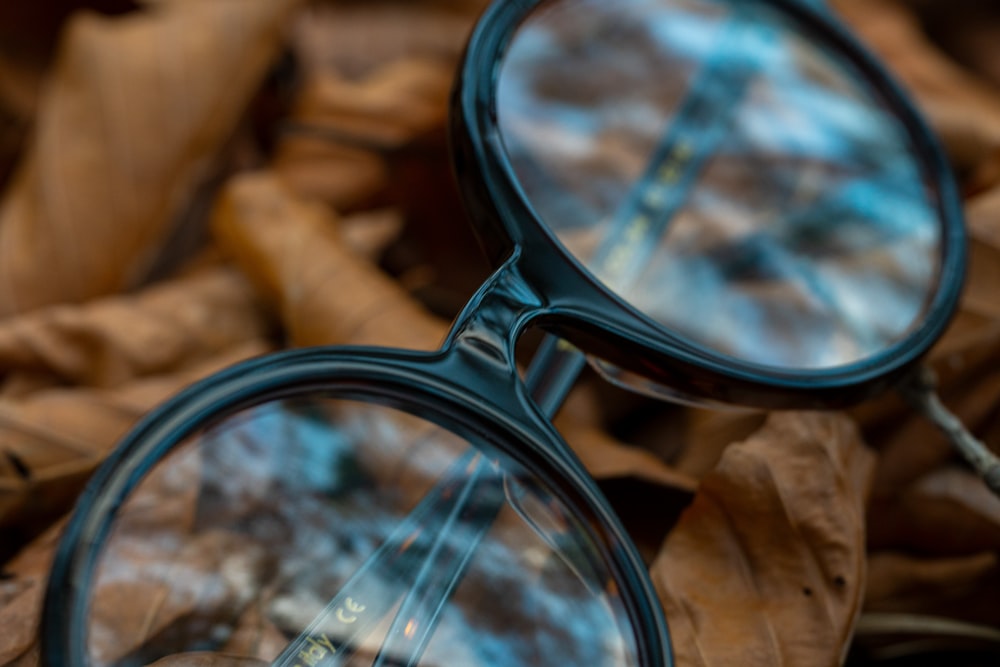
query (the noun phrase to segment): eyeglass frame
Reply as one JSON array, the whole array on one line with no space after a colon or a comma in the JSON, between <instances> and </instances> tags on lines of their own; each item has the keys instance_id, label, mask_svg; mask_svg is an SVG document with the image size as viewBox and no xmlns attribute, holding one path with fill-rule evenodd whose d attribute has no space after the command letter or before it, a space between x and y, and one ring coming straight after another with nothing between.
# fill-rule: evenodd
<instances>
[{"instance_id":1,"label":"eyeglass frame","mask_svg":"<svg viewBox=\"0 0 1000 667\"><path fill-rule=\"evenodd\" d=\"M797 371L762 367L711 352L670 333L595 280L540 221L517 182L504 151L497 123L496 82L505 52L522 21L546 0L511 0L492 4L472 33L452 95L450 126L454 166L473 225L492 264L499 267L468 302L439 350L430 353L367 347L312 348L286 351L244 363L193 385L143 419L99 468L79 500L54 559L42 617L42 663L52 665L87 664L76 651L84 645L84 625L71 622L86 615L87 587L99 554L92 546L105 542L120 504L153 466L190 435L245 408L292 395L311 393L358 399L401 409L474 441L487 443L537 475L578 512L589 514L601 531L593 534L622 589L643 665L671 664L667 624L641 558L593 480L528 394L514 364L514 347L524 330L535 324L570 341L578 347L697 398L767 408L844 406L885 390L915 365L945 328L958 302L965 262L965 240L960 201L945 156L910 101L873 58L825 12L788 0L767 0L815 38L819 38L856 67L908 133L926 182L937 185L934 201L942 227L940 280L920 325L885 350L861 361L832 369Z\"/></svg>"}]
</instances>

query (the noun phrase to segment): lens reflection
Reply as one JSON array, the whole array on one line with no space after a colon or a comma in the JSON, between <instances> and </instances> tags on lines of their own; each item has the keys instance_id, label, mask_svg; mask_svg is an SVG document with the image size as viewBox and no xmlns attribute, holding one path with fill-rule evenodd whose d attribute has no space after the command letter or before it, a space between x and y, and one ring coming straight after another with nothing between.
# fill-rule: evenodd
<instances>
[{"instance_id":1,"label":"lens reflection","mask_svg":"<svg viewBox=\"0 0 1000 667\"><path fill-rule=\"evenodd\" d=\"M754 363L787 368L823 368L854 362L884 350L919 324L939 275L941 226L909 136L852 64L765 3L706 0L565 0L542 4L519 28L501 66L497 96L499 127L515 176L532 207L562 243L609 287L674 332L712 350Z\"/></svg>"},{"instance_id":2,"label":"lens reflection","mask_svg":"<svg viewBox=\"0 0 1000 667\"><path fill-rule=\"evenodd\" d=\"M526 471L510 463L499 467L495 452L475 450L466 441L423 420L386 408L315 396L265 404L236 415L189 440L151 471L120 511L97 567L88 619L88 654L94 665L142 665L190 651L217 651L287 664L372 665L381 649L383 664L411 664L413 638L430 619L423 612L395 621L414 608L407 594L463 570L417 663L423 665L551 665L555 655L561 665L636 665L635 645L618 591L581 519L559 502ZM464 491L470 500L456 513L456 498Z\"/></svg>"}]
</instances>

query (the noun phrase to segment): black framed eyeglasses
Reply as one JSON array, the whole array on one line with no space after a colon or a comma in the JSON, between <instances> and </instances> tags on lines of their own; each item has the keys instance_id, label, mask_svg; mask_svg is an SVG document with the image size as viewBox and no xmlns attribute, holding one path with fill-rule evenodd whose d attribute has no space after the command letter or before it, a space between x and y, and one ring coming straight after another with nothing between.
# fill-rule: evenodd
<instances>
[{"instance_id":1,"label":"black framed eyeglasses","mask_svg":"<svg viewBox=\"0 0 1000 667\"><path fill-rule=\"evenodd\" d=\"M960 292L965 257L959 198L942 153L907 99L871 57L825 11L791 0L505 0L487 9L470 40L454 91L451 123L454 163L469 213L495 271L460 314L439 351L426 353L382 348L319 348L288 351L242 364L187 389L142 421L100 468L79 501L54 561L43 615L42 656L45 665L147 664L167 655L225 647L238 633L281 666L482 664L667 665L672 663L667 625L641 559L598 488L549 422L587 360L610 381L671 399L775 408L844 406L904 382L948 323ZM549 333L522 381L513 358L516 341L532 325Z\"/></svg>"}]
</instances>

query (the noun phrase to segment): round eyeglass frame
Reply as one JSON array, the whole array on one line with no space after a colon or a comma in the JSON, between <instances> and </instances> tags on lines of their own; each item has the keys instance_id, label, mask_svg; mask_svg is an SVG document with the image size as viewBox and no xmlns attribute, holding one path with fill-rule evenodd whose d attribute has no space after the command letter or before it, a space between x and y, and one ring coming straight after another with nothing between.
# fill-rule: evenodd
<instances>
[{"instance_id":1,"label":"round eyeglass frame","mask_svg":"<svg viewBox=\"0 0 1000 667\"><path fill-rule=\"evenodd\" d=\"M503 55L520 24L545 0L509 0L492 4L476 26L457 79L452 100L451 129L455 167L471 218L496 271L471 300L439 352L420 353L374 348L318 348L282 352L242 364L194 385L146 417L96 471L66 528L54 560L42 616L42 663L55 666L88 664L84 653L88 591L100 549L124 500L148 470L188 436L240 409L293 395L319 393L387 405L423 417L457 433L483 440L551 484L569 506L594 519L596 543L603 544L634 626L641 665L671 665L669 634L649 577L632 543L587 473L531 399L514 366L513 345L524 329L533 323L568 339L578 347L692 396L758 407L835 407L859 401L890 386L919 360L944 330L956 306L964 273L965 253L960 200L942 151L904 94L870 55L824 12L791 0L767 0L806 32L846 58L902 123L916 150L926 182L933 183L934 200L942 226L942 259L939 283L920 325L882 353L843 367L798 372L757 366L711 352L669 333L595 280L562 246L538 218L515 180L497 125L496 82Z\"/></svg>"},{"instance_id":2,"label":"round eyeglass frame","mask_svg":"<svg viewBox=\"0 0 1000 667\"><path fill-rule=\"evenodd\" d=\"M919 322L907 334L881 352L852 363L830 368L795 370L758 365L718 353L669 332L599 282L563 246L534 211L506 155L498 122L497 83L504 55L519 27L545 0L513 0L492 4L479 22L470 40L454 91L451 119L456 169L466 203L486 253L495 265L520 248L531 248L520 264L521 272L551 301L552 313L540 324L597 356L699 401L765 408L834 408L852 405L890 389L918 362L945 330L956 309L965 278L966 239L961 198L949 164L940 145L908 97L877 60L827 10L795 0L746 0L746 4L766 5L778 10L815 43L824 45L856 69L866 85L906 131L941 225L941 263L937 283ZM642 356L621 351L642 347ZM590 292L584 303L576 295Z\"/></svg>"},{"instance_id":3,"label":"round eyeglass frame","mask_svg":"<svg viewBox=\"0 0 1000 667\"><path fill-rule=\"evenodd\" d=\"M308 348L277 353L239 364L191 386L142 420L105 461L88 484L64 532L52 566L42 614L41 663L55 667L87 665L86 648L89 589L101 552L124 501L150 470L183 441L241 411L269 402L307 395L360 401L393 408L422 418L511 459L541 481L559 501L576 512L612 573L634 634L634 644L641 666L658 667L672 665L668 630L639 554L591 477L574 457L562 455L567 448L549 421L536 409L523 384L518 381L498 398L495 384L474 381L484 373L504 381L488 358L461 362L447 353L423 353L380 348Z\"/></svg>"}]
</instances>

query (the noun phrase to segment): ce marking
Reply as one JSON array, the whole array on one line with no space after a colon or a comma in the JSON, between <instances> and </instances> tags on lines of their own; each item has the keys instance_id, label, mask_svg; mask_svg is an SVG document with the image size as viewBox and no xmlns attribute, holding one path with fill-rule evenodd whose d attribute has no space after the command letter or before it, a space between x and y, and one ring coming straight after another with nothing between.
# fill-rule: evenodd
<instances>
[{"instance_id":1,"label":"ce marking","mask_svg":"<svg viewBox=\"0 0 1000 667\"><path fill-rule=\"evenodd\" d=\"M337 619L341 622L347 624L352 624L358 620L358 615L366 609L365 605L357 603L352 598L348 597L341 606L337 607L335 613Z\"/></svg>"}]
</instances>

